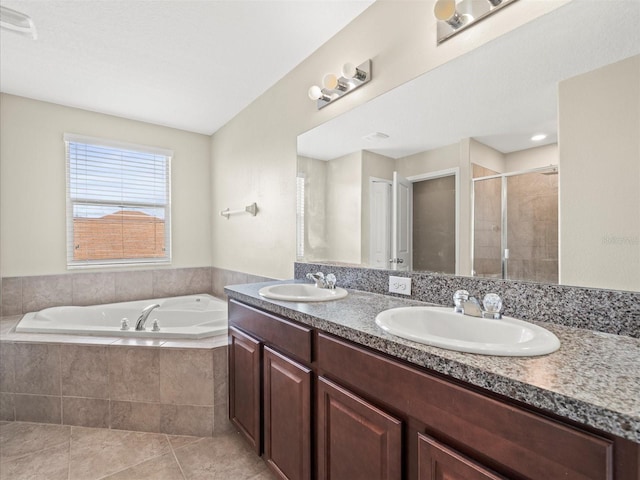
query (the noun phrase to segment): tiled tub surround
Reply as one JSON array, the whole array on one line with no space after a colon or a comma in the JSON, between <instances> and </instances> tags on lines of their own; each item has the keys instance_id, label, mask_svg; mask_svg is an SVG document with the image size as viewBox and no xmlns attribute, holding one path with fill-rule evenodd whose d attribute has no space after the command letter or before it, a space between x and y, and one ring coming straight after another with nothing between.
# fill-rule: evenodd
<instances>
[{"instance_id":1,"label":"tiled tub surround","mask_svg":"<svg viewBox=\"0 0 640 480\"><path fill-rule=\"evenodd\" d=\"M0 421L21 421L163 433L177 435L210 436L222 429L227 429L227 336L186 341L125 339L46 334L19 334L12 331L20 316L2 318L0 325Z\"/></svg>"},{"instance_id":2,"label":"tiled tub surround","mask_svg":"<svg viewBox=\"0 0 640 480\"><path fill-rule=\"evenodd\" d=\"M549 323L541 324L557 335L561 343L560 349L552 354L536 357L496 357L450 351L417 343L387 334L374 323L375 316L380 312L391 308L425 304L416 300L351 290L346 298L332 302L297 303L266 300L258 294L259 289L269 283L230 286L225 289L229 296L245 303L294 320L406 361L466 382L534 407L640 444L640 339ZM340 285L350 287L355 280L346 280L344 270L335 269ZM302 270L297 266L297 274Z\"/></svg>"},{"instance_id":3,"label":"tiled tub surround","mask_svg":"<svg viewBox=\"0 0 640 480\"><path fill-rule=\"evenodd\" d=\"M500 295L503 300L505 315L527 320L548 322L568 326L633 337L640 338L640 292L617 291L518 281L512 281L417 272L408 272L351 267L327 264L295 263L295 278L303 280L308 272L334 273L337 278L337 285L346 288L416 300L447 306L453 306L452 294L457 290L464 289L481 300L485 294L492 292ZM388 293L389 275L412 277L412 295L408 296Z\"/></svg>"},{"instance_id":4,"label":"tiled tub surround","mask_svg":"<svg viewBox=\"0 0 640 480\"><path fill-rule=\"evenodd\" d=\"M60 275L9 277L2 278L1 312L5 316L17 315L41 310L50 307L68 305L81 306L195 294L209 293L220 298L224 298L223 285L266 281L268 278L212 267L197 267L195 268L161 268L145 270L90 272L72 272Z\"/></svg>"}]
</instances>

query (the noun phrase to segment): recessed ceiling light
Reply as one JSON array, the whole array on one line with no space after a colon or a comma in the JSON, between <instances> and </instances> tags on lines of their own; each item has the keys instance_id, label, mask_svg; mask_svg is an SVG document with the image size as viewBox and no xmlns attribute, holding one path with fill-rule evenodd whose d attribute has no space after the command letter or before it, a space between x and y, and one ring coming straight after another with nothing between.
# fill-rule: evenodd
<instances>
[{"instance_id":1,"label":"recessed ceiling light","mask_svg":"<svg viewBox=\"0 0 640 480\"><path fill-rule=\"evenodd\" d=\"M372 141L381 140L389 138L389 135L386 134L381 132L375 132L367 135L362 138L368 141Z\"/></svg>"},{"instance_id":2,"label":"recessed ceiling light","mask_svg":"<svg viewBox=\"0 0 640 480\"><path fill-rule=\"evenodd\" d=\"M541 134L536 134L531 137L531 140L534 141L540 141L545 139L546 137L547 139L547 135L543 133L539 133Z\"/></svg>"}]
</instances>

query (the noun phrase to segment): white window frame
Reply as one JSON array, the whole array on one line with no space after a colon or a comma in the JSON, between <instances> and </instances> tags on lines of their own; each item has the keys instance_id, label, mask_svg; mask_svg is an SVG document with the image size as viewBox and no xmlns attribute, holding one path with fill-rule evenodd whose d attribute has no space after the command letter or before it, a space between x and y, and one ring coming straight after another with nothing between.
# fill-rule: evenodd
<instances>
[{"instance_id":1,"label":"white window frame","mask_svg":"<svg viewBox=\"0 0 640 480\"><path fill-rule=\"evenodd\" d=\"M165 149L116 141L107 139L64 133L66 174L66 200L67 268L70 269L140 265L163 265L170 264L172 259L171 236L171 162L173 155L173 151ZM104 147L113 148L125 151L131 151L162 156L166 157L166 203L125 202L121 201L86 199L73 199L71 193L71 182L70 143L74 143ZM74 260L74 205L98 205L124 208L159 208L164 209L164 246L165 250L163 257L140 258L99 259L89 260Z\"/></svg>"}]
</instances>

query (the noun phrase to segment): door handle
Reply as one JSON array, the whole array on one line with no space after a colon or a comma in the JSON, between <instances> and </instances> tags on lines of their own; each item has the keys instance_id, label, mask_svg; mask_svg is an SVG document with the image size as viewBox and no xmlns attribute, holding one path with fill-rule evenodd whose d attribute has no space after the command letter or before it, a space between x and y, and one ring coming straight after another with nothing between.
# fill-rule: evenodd
<instances>
[{"instance_id":1,"label":"door handle","mask_svg":"<svg viewBox=\"0 0 640 480\"><path fill-rule=\"evenodd\" d=\"M390 261L388 262L393 263L401 264L405 261L401 258L393 258L388 260Z\"/></svg>"}]
</instances>

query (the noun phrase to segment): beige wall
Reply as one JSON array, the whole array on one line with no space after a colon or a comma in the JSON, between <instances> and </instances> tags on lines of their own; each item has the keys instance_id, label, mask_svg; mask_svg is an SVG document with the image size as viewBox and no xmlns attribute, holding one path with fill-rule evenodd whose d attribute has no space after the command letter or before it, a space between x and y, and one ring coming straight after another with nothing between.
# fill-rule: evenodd
<instances>
[{"instance_id":1,"label":"beige wall","mask_svg":"<svg viewBox=\"0 0 640 480\"><path fill-rule=\"evenodd\" d=\"M559 165L559 153L557 144L551 144L514 152L504 155L505 168L507 172L513 172L555 165Z\"/></svg>"},{"instance_id":2,"label":"beige wall","mask_svg":"<svg viewBox=\"0 0 640 480\"><path fill-rule=\"evenodd\" d=\"M304 228L304 260L310 262L327 260L327 254L326 214L327 207L326 202L327 168L328 162L307 157L299 156L297 164L298 174L305 177L304 205L305 209L304 215L305 219Z\"/></svg>"},{"instance_id":3,"label":"beige wall","mask_svg":"<svg viewBox=\"0 0 640 480\"><path fill-rule=\"evenodd\" d=\"M172 233L173 267L211 266L211 210L209 174L210 139L206 136L154 125L13 96L2 94L0 104L1 217L1 273L3 277L55 274L66 272L65 163L64 133L72 133L170 149L174 151L172 163Z\"/></svg>"},{"instance_id":4,"label":"beige wall","mask_svg":"<svg viewBox=\"0 0 640 480\"><path fill-rule=\"evenodd\" d=\"M505 165L505 155L502 153L488 146L473 139L470 139L470 155L471 153L470 162L473 164L478 165L499 173L503 173L509 171Z\"/></svg>"},{"instance_id":5,"label":"beige wall","mask_svg":"<svg viewBox=\"0 0 640 480\"><path fill-rule=\"evenodd\" d=\"M327 203L327 247L333 261L358 265L361 261L361 230L360 226L362 205L361 201L362 193L362 152L356 152L328 161L327 172Z\"/></svg>"},{"instance_id":6,"label":"beige wall","mask_svg":"<svg viewBox=\"0 0 640 480\"><path fill-rule=\"evenodd\" d=\"M232 217L229 221L214 215L212 247L213 266L278 278L292 277L295 256L295 206L296 136L354 107L532 20L564 4L566 0L554 1L516 2L493 17L458 35L440 46L436 46L436 21L433 15L433 3L429 1L379 0L349 25L217 132L212 137L212 191L214 212L228 207L239 208L256 200L260 211L256 217ZM373 80L361 89L319 111L306 95L308 87L319 82L324 74L331 71L338 72L345 61L358 63L370 57L373 63Z\"/></svg>"},{"instance_id":7,"label":"beige wall","mask_svg":"<svg viewBox=\"0 0 640 480\"><path fill-rule=\"evenodd\" d=\"M564 4L570 0L518 2L439 46L435 42L436 24L430 1L378 0L358 18L234 118L210 139L204 136L76 109L4 95L1 102L2 137L0 154L2 161L0 224L1 276L44 275L65 272L64 175L64 150L61 136L65 132L117 139L127 142L160 146L174 150L172 187L173 213L173 266L182 267L207 265L275 278L286 278L292 276L295 257L295 188L297 135L452 59L492 40ZM367 86L319 112L305 94L310 86L318 83L327 71L337 72L344 62L358 62L372 58L374 78ZM257 216L239 215L226 219L217 213L225 208L238 209L257 201L259 211Z\"/></svg>"},{"instance_id":8,"label":"beige wall","mask_svg":"<svg viewBox=\"0 0 640 480\"><path fill-rule=\"evenodd\" d=\"M640 291L640 283L640 154L640 56L636 56L560 83L559 90L560 213L560 283L582 286L606 286L613 289Z\"/></svg>"},{"instance_id":9,"label":"beige wall","mask_svg":"<svg viewBox=\"0 0 640 480\"><path fill-rule=\"evenodd\" d=\"M460 145L458 143L419 153L409 156L396 159L396 168L399 174L405 177L410 177L449 169L459 167L461 162L460 153Z\"/></svg>"}]
</instances>

